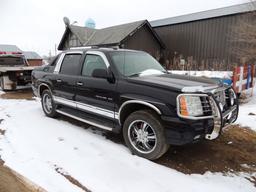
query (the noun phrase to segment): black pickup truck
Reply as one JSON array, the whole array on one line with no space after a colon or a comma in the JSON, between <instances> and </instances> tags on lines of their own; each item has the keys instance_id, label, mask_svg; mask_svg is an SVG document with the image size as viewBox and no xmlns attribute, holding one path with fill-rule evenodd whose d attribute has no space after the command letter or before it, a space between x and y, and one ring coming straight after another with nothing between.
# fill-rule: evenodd
<instances>
[{"instance_id":1,"label":"black pickup truck","mask_svg":"<svg viewBox=\"0 0 256 192\"><path fill-rule=\"evenodd\" d=\"M209 79L178 75L169 74L155 59L145 52L132 50L99 48L97 49L81 49L64 51L57 56L49 65L35 69L32 73L32 85L34 94L41 98L42 107L45 114L50 117L54 117L58 114L62 114L102 129L118 133L122 132L126 144L134 154L141 156L148 159L156 159L162 156L168 149L170 145L182 145L204 139L212 140L217 138L220 134L223 128L236 120L238 115L238 100L236 94L232 88Z\"/></svg>"}]
</instances>

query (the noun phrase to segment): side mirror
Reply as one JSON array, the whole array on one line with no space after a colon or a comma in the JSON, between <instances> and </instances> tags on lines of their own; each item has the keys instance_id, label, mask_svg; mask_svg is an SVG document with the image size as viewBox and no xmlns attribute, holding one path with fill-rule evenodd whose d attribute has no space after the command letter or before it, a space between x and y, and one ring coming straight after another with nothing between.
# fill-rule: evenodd
<instances>
[{"instance_id":1,"label":"side mirror","mask_svg":"<svg viewBox=\"0 0 256 192\"><path fill-rule=\"evenodd\" d=\"M106 79L109 81L107 82L114 83L115 81L115 79L113 74L110 70L108 73L107 69L94 69L92 73L92 77L97 78L101 78Z\"/></svg>"},{"instance_id":2,"label":"side mirror","mask_svg":"<svg viewBox=\"0 0 256 192\"><path fill-rule=\"evenodd\" d=\"M92 77L99 78L101 78L108 79L109 77L108 73L106 69L94 69L92 73Z\"/></svg>"}]
</instances>

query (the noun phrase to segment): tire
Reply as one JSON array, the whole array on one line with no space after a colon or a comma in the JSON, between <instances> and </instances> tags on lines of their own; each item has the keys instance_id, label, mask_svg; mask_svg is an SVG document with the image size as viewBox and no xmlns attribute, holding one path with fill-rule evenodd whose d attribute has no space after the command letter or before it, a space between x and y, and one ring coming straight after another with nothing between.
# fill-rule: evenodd
<instances>
[{"instance_id":1,"label":"tire","mask_svg":"<svg viewBox=\"0 0 256 192\"><path fill-rule=\"evenodd\" d=\"M131 113L125 121L123 127L123 136L126 144L133 154L137 155L150 160L154 160L160 157L168 150L169 146L166 141L164 133L164 129L158 116L153 112L149 110L142 110Z\"/></svg>"},{"instance_id":2,"label":"tire","mask_svg":"<svg viewBox=\"0 0 256 192\"><path fill-rule=\"evenodd\" d=\"M43 110L46 116L51 117L56 117L57 115L56 109L56 105L53 100L53 98L51 92L47 89L48 90L44 90L41 96L41 102Z\"/></svg>"},{"instance_id":3,"label":"tire","mask_svg":"<svg viewBox=\"0 0 256 192\"><path fill-rule=\"evenodd\" d=\"M0 86L3 91L4 91L4 80L3 76L0 76Z\"/></svg>"}]
</instances>

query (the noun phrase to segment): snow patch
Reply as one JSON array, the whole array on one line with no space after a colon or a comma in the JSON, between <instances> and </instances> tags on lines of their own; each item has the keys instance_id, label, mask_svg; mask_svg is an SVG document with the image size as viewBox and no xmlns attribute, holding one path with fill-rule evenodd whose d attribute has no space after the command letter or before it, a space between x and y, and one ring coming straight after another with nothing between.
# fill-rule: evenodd
<instances>
[{"instance_id":1,"label":"snow patch","mask_svg":"<svg viewBox=\"0 0 256 192\"><path fill-rule=\"evenodd\" d=\"M64 170L83 185L93 192L139 192L144 191L151 192L190 192L194 191L201 192L207 190L207 192L251 192L255 191L254 185L241 176L231 175L225 176L220 173L216 174L208 172L203 175L197 174L187 175L139 157L132 155L124 145L114 143L101 135L93 133L91 130L80 127L59 119L52 119L45 116L42 111L40 103L35 100L31 101L25 100L8 100L0 99L0 117L6 117L1 126L6 129L5 137L0 139L0 155L7 165L39 185L50 192L63 191L71 192L84 191L72 183L60 174L56 172L56 164Z\"/></svg>"},{"instance_id":2,"label":"snow patch","mask_svg":"<svg viewBox=\"0 0 256 192\"><path fill-rule=\"evenodd\" d=\"M174 70L170 70L169 72L173 74L186 75L205 77L214 78L231 79L233 74L233 72L231 71L190 71Z\"/></svg>"}]
</instances>

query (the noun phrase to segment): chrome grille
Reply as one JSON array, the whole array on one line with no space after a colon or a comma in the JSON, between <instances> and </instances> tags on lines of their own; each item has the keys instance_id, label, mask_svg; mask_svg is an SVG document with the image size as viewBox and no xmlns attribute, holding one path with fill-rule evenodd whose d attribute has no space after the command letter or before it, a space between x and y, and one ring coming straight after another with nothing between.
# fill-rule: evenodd
<instances>
[{"instance_id":1,"label":"chrome grille","mask_svg":"<svg viewBox=\"0 0 256 192\"><path fill-rule=\"evenodd\" d=\"M215 93L214 94L215 99L223 105L221 106L225 106L226 104L226 95L225 90L220 90L222 91L219 91Z\"/></svg>"},{"instance_id":2,"label":"chrome grille","mask_svg":"<svg viewBox=\"0 0 256 192\"><path fill-rule=\"evenodd\" d=\"M212 108L210 104L209 99L206 97L201 97L201 102L203 110L204 115L212 115Z\"/></svg>"}]
</instances>

